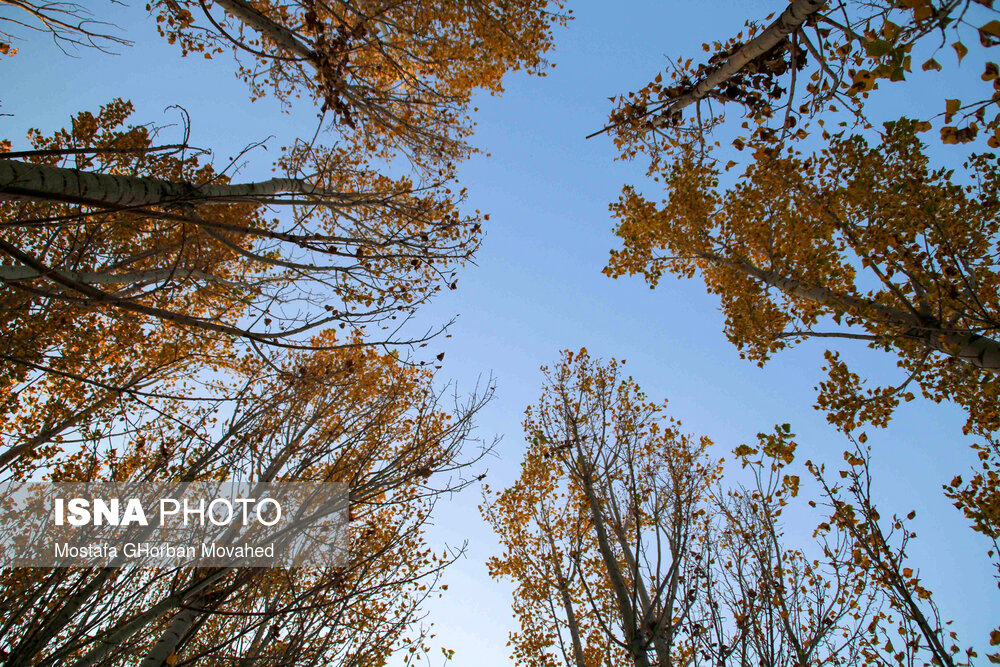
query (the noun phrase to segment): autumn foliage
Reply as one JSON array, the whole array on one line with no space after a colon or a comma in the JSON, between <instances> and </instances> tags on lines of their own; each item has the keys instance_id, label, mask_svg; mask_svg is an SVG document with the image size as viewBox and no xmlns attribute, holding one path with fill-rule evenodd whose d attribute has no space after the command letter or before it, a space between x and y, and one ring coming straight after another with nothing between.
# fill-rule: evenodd
<instances>
[{"instance_id":1,"label":"autumn foliage","mask_svg":"<svg viewBox=\"0 0 1000 667\"><path fill-rule=\"evenodd\" d=\"M709 60L682 59L637 91L618 97L607 127L623 159L643 159L665 199L655 202L641 186L626 186L619 201L611 205L622 248L613 250L605 274L614 277L638 273L654 288L665 274L702 278L708 291L719 298L727 335L743 356L761 365L791 345L822 345L827 377L819 383L816 405L839 430L857 435L865 425L886 427L900 403L918 398L961 405L982 467L964 480L957 476L944 490L979 532L996 541L1000 492L997 475L1000 387L1000 307L998 286L997 160L1000 82L991 54L1000 41L1000 24L992 0L822 3L794 0L778 15L747 23L746 30L727 41L703 45ZM960 67L980 75L965 99L931 100L941 111L927 116L917 104L898 105L919 91L909 81L919 69L926 81ZM858 345L889 353L901 371L894 379L877 379L848 362ZM878 98L897 102L890 116L877 117L868 101ZM949 155L949 167L936 167L929 154ZM851 534L866 544L879 539L861 532ZM938 665L948 652L932 642ZM953 144L971 147L957 156Z\"/></svg>"},{"instance_id":2,"label":"autumn foliage","mask_svg":"<svg viewBox=\"0 0 1000 667\"><path fill-rule=\"evenodd\" d=\"M13 665L412 665L428 651L429 631L419 624L423 602L444 590L438 576L460 553L437 553L425 538L436 498L482 480L471 469L490 448L467 449L491 385L463 399L442 387L429 346L444 327L414 333L409 320L429 301L458 288L458 274L475 256L490 216L470 207L454 180L459 162L473 154L474 95L500 95L508 72L546 73L555 28L569 21L561 0L151 0L146 8L161 37L186 56L230 59L252 102L266 96L319 111L317 126L276 153L269 178L252 180L181 138L169 141L125 98L74 114L63 130L31 130L26 144L0 143L0 482L33 478L114 482L219 480L340 482L348 485L351 548L345 564L280 570L245 568L7 568L0 570L0 660ZM525 448L519 476L506 490L485 489L481 511L501 546L487 564L490 576L513 584L512 660L535 667L848 667L971 667L977 654L950 628L910 554L913 514L876 509L866 426L886 427L907 401L951 402L962 408L981 468L954 478L944 491L1000 556L1000 165L1000 72L991 55L1000 42L1000 20L991 0L793 0L728 40L704 45L705 60L681 58L638 90L617 97L605 128L622 160L643 160L653 187L628 185L611 208L621 246L611 251L607 276L638 275L657 288L665 275L701 279L722 308L726 335L742 357L760 365L792 346L822 345L824 370L815 404L849 444L840 464L796 460L796 434L784 423L725 454L705 435L688 433L664 401L647 397L620 362L569 351L544 368L540 398L524 413ZM64 47L126 48L129 41L79 6L0 0L0 57L17 56L16 41L38 32ZM960 66L982 74L964 99L941 99L939 112L875 117L869 99L912 90L914 69L930 75ZM888 354L900 371L893 379L872 378L852 361L851 345ZM811 538L784 532L792 511L810 520ZM964 152L950 169L931 160L940 150ZM256 136L239 158L257 159Z\"/></svg>"},{"instance_id":3,"label":"autumn foliage","mask_svg":"<svg viewBox=\"0 0 1000 667\"><path fill-rule=\"evenodd\" d=\"M553 26L566 22L557 3L278 3L225 0L212 4L156 3L150 8L163 36L189 54L233 49L252 98L271 93L287 104L315 104L326 117L318 132L281 150L271 178L249 182L181 139L163 144L161 128L139 123L132 103L120 99L74 116L62 131L31 130L27 146L0 143L0 469L5 479L164 481L236 478L256 483L279 481L340 482L349 486L351 547L346 566L276 570L230 567L151 570L143 568L4 569L0 651L9 665L386 664L398 652L407 663L427 652L427 631L417 624L424 599L440 592L438 573L457 556L433 552L423 535L436 495L459 490L476 478L464 471L481 456L461 453L491 387L449 402L423 348L441 328L410 335L403 324L437 293L457 289L457 271L474 256L488 215L464 212L465 194L452 183L456 162L471 153L471 95L478 90L500 94L504 74L520 68L543 74ZM10 53L7 30L41 31L64 45L126 45L126 40L103 35L81 7L0 2L18 15L0 18L0 52ZM247 156L255 157L254 137L247 137Z\"/></svg>"},{"instance_id":4,"label":"autumn foliage","mask_svg":"<svg viewBox=\"0 0 1000 667\"><path fill-rule=\"evenodd\" d=\"M407 0L401 2L369 1L307 2L224 0L207 3L158 1L151 3L162 35L188 53L203 53L208 57L228 50L236 57L239 76L247 82L252 98L272 94L287 103L302 95L315 101L335 124L348 129L347 139L361 148L401 151L434 167L467 153L471 125L468 107L473 91L501 92L504 73L522 68L542 75L547 65L543 55L552 47L551 26L565 23L567 16L559 13L562 2L540 3L533 0L470 2L449 0L432 3Z\"/></svg>"},{"instance_id":5,"label":"autumn foliage","mask_svg":"<svg viewBox=\"0 0 1000 667\"><path fill-rule=\"evenodd\" d=\"M497 532L503 551L488 562L492 577L508 579L515 585L513 607L521 628L511 635L512 657L518 665L718 665L764 664L773 666L968 664L975 651L963 652L907 557L907 545L915 536L905 524L915 516L882 518L872 504L868 452L856 443L843 455L847 465L834 485L823 466L806 461L805 468L818 483L819 501L809 501L816 522L813 544L783 534L784 511L802 503L794 434L787 423L732 451L743 471L725 470L708 438L684 435L663 402L650 401L623 371L624 362L595 360L582 350L564 352L556 365L545 369L542 396L526 413L525 434L529 443L517 481L499 493L488 493L481 511Z\"/></svg>"}]
</instances>

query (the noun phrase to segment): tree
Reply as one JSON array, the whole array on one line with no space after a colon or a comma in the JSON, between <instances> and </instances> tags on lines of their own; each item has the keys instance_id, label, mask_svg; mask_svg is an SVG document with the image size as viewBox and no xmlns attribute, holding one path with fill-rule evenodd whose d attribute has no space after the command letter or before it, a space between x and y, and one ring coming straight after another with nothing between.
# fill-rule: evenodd
<instances>
[{"instance_id":1,"label":"tree","mask_svg":"<svg viewBox=\"0 0 1000 667\"><path fill-rule=\"evenodd\" d=\"M554 24L564 24L569 16L558 13L563 2L472 0L446 0L430 3L409 0L402 2L339 0L334 2L218 0L208 3L157 1L152 3L162 35L179 44L184 53L201 52L209 55L230 49L237 58L240 76L249 84L253 98L269 91L285 102L304 94L332 115L341 128L349 128L348 141L367 149L403 150L415 162L438 167L469 152L465 140L472 130L467 110L473 91L480 89L495 94L501 92L504 73L522 68L542 75L547 64L542 55L552 47L551 29ZM205 23L196 23L195 14L203 16Z\"/></svg>"},{"instance_id":2,"label":"tree","mask_svg":"<svg viewBox=\"0 0 1000 667\"><path fill-rule=\"evenodd\" d=\"M306 334L335 323L352 333L404 318L443 286L456 286L450 270L470 257L477 244L480 219L459 215L455 198L443 192L415 192L408 179L391 180L354 165L341 153L326 151L324 196L299 178L273 179L261 184L235 185L180 147L153 148L149 128L125 125L132 105L117 100L95 116L85 112L75 117L72 130L45 137L35 131L27 162L0 159L0 203L4 232L0 242L0 302L6 322L4 409L16 422L5 428L21 441L0 456L3 463L52 452L38 449L84 418L95 419L121 397L156 396L150 384L183 374L195 381L197 368L232 369L240 346L261 350L309 346ZM390 336L333 345L424 342ZM291 208L291 221L266 217L268 204Z\"/></svg>"},{"instance_id":3,"label":"tree","mask_svg":"<svg viewBox=\"0 0 1000 667\"><path fill-rule=\"evenodd\" d=\"M822 487L825 504L830 512L830 520L819 525L818 531L832 531L831 524L846 538L849 548L837 558L850 567L868 572L887 603L875 614L875 622L882 627L872 633L871 642L861 651L865 659L876 664L912 664L920 660L927 664L948 666L970 665L977 654L971 647L961 650L956 632L948 630L930 590L923 585L919 571L907 565L907 545L917 536L906 524L916 516L912 510L903 518L894 514L890 522L884 522L872 499L873 486L869 450L852 439L853 449L843 453L849 467L839 473L846 487L830 483L825 476L825 466L806 461L806 466ZM1000 654L987 656L992 664L1000 660ZM903 644L894 648L893 639ZM991 637L990 646L998 643Z\"/></svg>"},{"instance_id":4,"label":"tree","mask_svg":"<svg viewBox=\"0 0 1000 667\"><path fill-rule=\"evenodd\" d=\"M430 244L433 230L420 224L438 212L430 199L395 191L354 198L338 231L336 218L317 215L329 225L310 237L297 220L292 233L270 236L262 205L227 199L229 183L189 157L151 150L146 128L120 128L131 107L119 101L95 116L81 114L70 131L39 142L31 160L55 160L75 151L109 171L164 170L174 181L88 173L95 179L176 189L139 203L104 202L96 214L74 202L64 217L46 192L25 192L36 176L70 171L29 170L6 205L16 211L7 221L4 241L14 262L31 251L40 261L5 264L5 305L18 327L9 329L6 417L14 439L3 458L20 473L39 468L66 479L94 479L102 475L194 478L237 471L255 478L283 475L299 480L340 478L351 484L359 509L354 527L366 540L351 566L284 578L248 569L180 570L167 576L106 569L71 575L14 571L4 587L17 602L4 624L11 659L40 664L132 664L137 658L158 665L179 652L274 656L284 661L349 659L353 651L379 664L404 641L434 575L446 562L425 549L419 533L437 489L426 487L431 476L465 467L457 457L480 401L450 417L436 410L428 374L390 354L375 354L378 341L363 337L363 326L396 316L411 298L398 283L386 291L400 300L389 307L378 293L388 285L373 273L393 264L412 277L421 272L415 249L404 258L392 255L394 246ZM268 326L295 305L295 289L306 299L337 299L315 315L291 312L274 338L260 337L250 326ZM309 266L299 251L287 267L274 243L286 243L348 259L342 266ZM291 645L266 634L247 644L248 633L312 622L312 629ZM325 295L293 284L311 269L321 274ZM465 249L449 212L444 244ZM429 257L425 276L432 281L448 279ZM363 245L352 256L325 245L333 242ZM350 331L302 335L338 321ZM176 188L186 172L207 185ZM260 354L235 353L242 341L257 344ZM112 295L111 305L88 289L95 284ZM331 634L337 619L355 628ZM394 225L375 241L378 224ZM399 213L395 221L369 206ZM355 270L368 275L351 287ZM447 490L462 488L462 480L444 485ZM69 450L56 457L60 440Z\"/></svg>"},{"instance_id":5,"label":"tree","mask_svg":"<svg viewBox=\"0 0 1000 667\"><path fill-rule=\"evenodd\" d=\"M62 480L193 480L239 474L256 482L283 479L344 482L351 486L351 529L360 541L345 567L314 567L282 572L226 567L148 571L140 567L61 570L5 569L2 584L10 603L0 613L0 643L10 664L60 665L282 664L384 664L396 650L422 651L425 632L413 630L423 599L437 591L436 574L456 556L433 554L420 533L438 495L469 484L463 472L476 457L459 456L485 395L448 411L423 364L400 353L424 345L438 330L410 335L404 325L416 307L444 288L457 289L455 270L473 255L487 215L460 213L465 193L449 190L456 160L469 154L469 100L477 88L499 94L503 75L512 68L540 69L553 24L564 21L546 2L356 5L251 3L224 1L229 18L203 4L211 28L205 33L178 2L156 4L166 35L187 50L215 49L221 42L252 54L251 69L243 69L254 98L264 91L258 75L270 76L271 91L286 102L303 92L337 120L336 132L283 148L274 179L238 184L232 164L219 171L185 141L157 146L157 128L129 125L131 104L117 100L49 137L33 131L29 150L0 143L0 316L5 321L0 386L1 468L7 478L41 473Z\"/></svg>"},{"instance_id":6,"label":"tree","mask_svg":"<svg viewBox=\"0 0 1000 667\"><path fill-rule=\"evenodd\" d=\"M887 531L872 503L868 459L859 449L846 453L848 490L827 483L823 467L806 462L820 483L827 516L817 526L815 543L787 546L782 527L784 510L799 501L800 480L792 471L796 446L789 424L758 435L756 446L741 445L733 451L751 480L748 486L724 482L721 464L710 455L710 441L678 434L679 423L665 415L663 403L649 402L630 378L622 378L620 362L599 363L583 352L565 353L556 369L546 371L546 384L538 406L529 409L524 428L529 441L520 478L509 488L488 497L482 511L495 530L505 551L489 561L491 576L509 578L516 584L514 608L522 628L511 636L515 661L527 665L689 665L793 667L862 664L959 664L955 636L945 630L929 590L920 584L906 558L906 544L913 537L898 516ZM892 644L901 635L906 643L897 651Z\"/></svg>"},{"instance_id":7,"label":"tree","mask_svg":"<svg viewBox=\"0 0 1000 667\"><path fill-rule=\"evenodd\" d=\"M629 188L613 209L620 222L617 231L626 248L613 252L608 274L641 273L654 286L665 271L688 277L700 270L710 292L721 296L727 335L745 356L761 364L777 351L810 337L864 340L873 348L893 351L908 377L898 387L863 391L860 381L833 352L826 353L830 380L822 384L819 403L836 425L850 430L867 421L884 426L901 397L910 400L909 383L917 383L929 399L958 401L970 413L966 430L984 436L1000 428L998 412L1000 349L995 333L1000 322L999 277L994 246L1000 230L996 197L997 161L984 155L967 163L973 185L961 186L947 170L932 170L910 122L889 125L880 145L872 147L861 136L832 137L828 148L806 158L791 151L751 166L742 180L729 190L720 189L718 171L696 165L693 156L674 165L663 177L669 198L660 209Z\"/></svg>"},{"instance_id":8,"label":"tree","mask_svg":"<svg viewBox=\"0 0 1000 667\"><path fill-rule=\"evenodd\" d=\"M273 660L283 664L364 660L380 665L404 640L424 598L435 588L437 572L454 558L432 553L423 542L422 529L438 493L456 491L468 483L461 472L478 457L460 456L475 413L489 397L484 395L452 410L442 408L428 371L403 364L392 356L364 347L295 353L272 373L262 361L236 398L204 411L182 402L169 416L159 416L136 432L103 436L112 446L82 446L77 454L51 466L56 479L115 479L122 483L143 479L215 479L236 474L248 481L340 482L350 484L352 546L345 567L292 569L215 568L143 569L141 561L123 569L6 570L3 584L11 599L0 621L0 642L8 648L8 659L19 664L161 664L173 654L186 664L209 659L228 664L231 659Z\"/></svg>"},{"instance_id":9,"label":"tree","mask_svg":"<svg viewBox=\"0 0 1000 667\"><path fill-rule=\"evenodd\" d=\"M598 133L612 131L624 158L631 158L643 153L650 161L651 174L694 146L707 161L727 135L740 151L747 145L771 147L800 142L811 135L810 121L816 119L851 119L868 127L864 103L880 86L905 81L915 58L923 58L922 71L943 71L938 59L950 40L960 65L971 49L965 44L979 42L985 50L1000 44L1000 26L992 0L907 0L900 2L876 2L795 0L768 25L748 20L745 29L728 41L702 45L706 52L713 52L706 63L693 66L693 59L678 59L642 89L619 97L609 124ZM972 93L977 99L963 105L959 99L945 100L944 111L920 123L921 132L931 129L930 121L942 116L945 124L940 129L942 142L952 144L984 139L991 148L998 148L997 65L982 58L983 79L993 90ZM724 122L733 105L743 112L743 125ZM957 118L963 127L950 124ZM986 52L975 51L976 60ZM694 114L684 115L693 106Z\"/></svg>"},{"instance_id":10,"label":"tree","mask_svg":"<svg viewBox=\"0 0 1000 667\"><path fill-rule=\"evenodd\" d=\"M909 0L901 3L793 3L768 27L749 23L747 34L704 49L715 52L706 65L676 64L669 85L661 74L645 88L621 99L610 123L623 158L648 157L650 177L664 184L668 199L658 206L629 186L612 209L624 247L612 252L607 275L642 274L653 287L665 272L688 278L700 272L710 292L719 296L726 316L725 332L744 355L762 365L772 354L809 338L842 345L825 352L827 379L821 383L817 405L837 427L850 431L864 424L886 425L899 402L920 394L936 402L953 401L967 410L966 433L982 438L987 469L975 475L965 492L949 492L980 528L997 521L982 514L996 488L988 474L1000 452L997 445L1000 354L997 251L996 160L994 153L972 153L959 171L932 167L919 136L944 119L939 133L943 144L982 142L998 147L997 65L986 60L1000 33L993 2ZM988 91L970 90L970 102L946 99L943 112L927 119L893 118L876 134L864 103L869 97L903 85L913 62L925 59L921 69L932 73L945 68L937 60L949 43L962 65L979 60ZM888 386L874 386L840 357L850 340L892 353L903 374ZM734 106L745 114L741 125L725 114ZM739 164L744 169L737 181L726 173ZM856 129L830 133L836 122ZM983 49L970 49L973 38Z\"/></svg>"},{"instance_id":11,"label":"tree","mask_svg":"<svg viewBox=\"0 0 1000 667\"><path fill-rule=\"evenodd\" d=\"M12 152L10 141L0 145L0 208L5 232L0 245L0 275L7 320L19 323L5 359L4 410L12 413L4 427L20 441L0 456L0 467L53 454L52 441L87 418L97 421L122 412L121 399L154 398L168 376L196 380L193 367L223 369L246 347L261 355L283 347L301 347L313 332L330 325L370 334L363 344L421 346L436 332L398 334L414 309L444 287L457 288L454 270L474 254L486 215L459 213L465 194L448 189L456 158L466 154L469 97L479 86L500 93L503 73L521 67L536 68L551 43L551 26L566 19L547 10L547 2L527 2L514 7L397 5L382 7L223 4L233 15L219 23L206 5L209 30L193 24L188 10L173 2L156 7L166 35L189 51L216 48L222 42L268 66L275 94L287 100L303 89L341 115L338 146L299 141L284 151L276 166L283 175L260 182L236 184L185 144L154 146L155 128L125 125L132 106L115 101L95 116L84 112L71 128L47 137L35 131L32 150ZM387 177L370 167L389 144L415 151L411 176ZM295 52L307 47L306 62ZM234 37L229 21L241 25Z\"/></svg>"},{"instance_id":12,"label":"tree","mask_svg":"<svg viewBox=\"0 0 1000 667\"><path fill-rule=\"evenodd\" d=\"M905 2L903 9L880 3L820 3L795 1L767 28L748 23L748 40L717 44L709 63L691 71L689 61L671 74L679 83L667 87L660 76L611 115L624 158L648 154L650 175L663 181L670 199L659 210L629 186L613 209L625 249L613 252L606 274L642 273L654 287L664 270L688 277L701 269L709 290L722 296L729 338L758 363L792 342L811 336L858 338L897 353L911 378L894 391L877 390L867 399L857 396L840 361L832 358L829 369L840 377L826 385L832 421L848 428L861 410L884 422L884 408L918 375L936 399L953 398L971 410L969 429L984 433L998 429L997 415L980 414L979 403L991 404L989 389L983 395L969 386L979 382L995 389L994 371L1000 368L1000 344L996 342L995 257L989 246L997 237L991 180L997 166L987 156L973 157L967 165L971 184L954 182L949 172L931 169L914 134L931 128L929 123L903 120L888 126L877 149L863 146L864 138L823 133L827 146L806 158L795 147L809 137L807 118L821 114L831 102L847 107L863 120L863 101L879 79L903 80L913 48L926 45L934 30L964 36L979 18L967 2ZM722 173L738 163L732 160L723 169L716 157L726 104L742 106L748 118L734 144L753 158L736 187L723 186ZM813 326L831 314L865 331L813 331ZM925 370L946 364L941 356L959 358L981 370ZM985 48L993 45L996 20L976 28ZM796 102L796 81L814 68L801 105ZM993 99L963 108L981 122ZM692 104L698 108L696 125L683 126L680 113ZM880 149L893 158L884 165L876 156ZM946 121L960 112L950 100ZM960 60L969 50L956 41ZM923 205L907 213L904 209L919 200ZM983 80L995 81L988 64ZM949 380L932 380L934 374L954 376Z\"/></svg>"},{"instance_id":13,"label":"tree","mask_svg":"<svg viewBox=\"0 0 1000 667\"><path fill-rule=\"evenodd\" d=\"M510 577L518 584L516 605L526 632L514 636L515 654L524 664L548 664L556 638L574 647L572 653L563 650L565 665L603 665L606 656L616 664L652 665L683 664L690 657L691 645L685 636L694 599L689 594L701 574L700 550L705 538L702 505L720 469L705 454L710 441L680 434L679 424L665 415L663 405L650 402L631 379L623 377L619 362L602 365L582 349L579 353L565 352L556 368L543 370L547 381L538 405L528 410L524 425L530 444L519 481L485 504L483 512L500 537L506 553L489 561L491 575ZM547 620L542 637L531 637L526 630L537 623L539 615Z\"/></svg>"}]
</instances>

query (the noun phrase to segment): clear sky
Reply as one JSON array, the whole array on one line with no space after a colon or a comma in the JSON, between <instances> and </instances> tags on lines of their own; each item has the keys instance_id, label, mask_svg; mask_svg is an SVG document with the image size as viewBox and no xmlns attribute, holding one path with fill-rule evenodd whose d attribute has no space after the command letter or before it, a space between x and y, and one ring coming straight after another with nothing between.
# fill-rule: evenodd
<instances>
[{"instance_id":1,"label":"clear sky","mask_svg":"<svg viewBox=\"0 0 1000 667\"><path fill-rule=\"evenodd\" d=\"M470 390L479 376L495 376L498 396L481 415L479 435L504 437L487 464L489 485L499 490L517 477L523 445L520 423L525 407L537 399L541 380L538 366L555 361L560 349L586 346L594 356L626 358L630 372L652 399L670 398L672 410L690 432L711 436L720 456L777 423L789 422L798 436L800 458L836 463L847 444L812 407L822 364L822 344L814 341L777 356L764 370L742 360L723 334L717 300L704 292L702 281L665 279L654 292L638 279L609 280L600 273L615 243L607 207L626 182L640 185L653 196L640 164L614 163L615 149L608 138L583 139L605 121L612 96L643 86L665 65L665 56L702 57L701 42L731 37L746 20L783 9L783 0L631 0L619 3L591 1L570 2L576 20L558 33L549 77L510 76L504 96L481 99L475 143L490 153L470 160L460 171L470 205L492 215L477 263L460 273L458 287L421 312L429 324L458 316L449 339L435 342L446 355L440 378L455 379L460 390ZM278 147L309 130L314 110L300 108L284 116L269 99L249 104L244 85L233 76L230 58L184 60L160 38L140 2L133 7L94 3L94 14L119 25L135 45L111 56L85 50L69 58L42 38L21 43L18 57L0 60L0 113L0 135L21 147L28 126L50 131L63 126L71 114L122 96L135 102L138 122L168 123L178 115L164 108L177 103L191 112L193 145L213 148L220 164L247 144L274 135L271 152L252 155L244 178L263 178ZM1000 602L985 551L986 541L975 536L940 491L941 484L967 471L974 461L961 434L962 414L954 408L918 400L901 407L888 430L868 431L874 451L876 495L882 515L917 510L912 560L964 641L983 648ZM449 592L426 607L439 644L454 649L456 666L507 664L506 634L512 626L507 585L488 579L484 562L498 547L476 509L482 494L474 487L439 505L431 537L436 545L469 543L467 555L446 574ZM889 356L867 352L860 343L846 355L882 379L897 377ZM888 90L882 105L890 113L914 115L923 98ZM930 91L934 107L962 78L940 75L906 91ZM808 541L814 521L788 524L789 542ZM937 156L953 162L962 150Z\"/></svg>"}]
</instances>

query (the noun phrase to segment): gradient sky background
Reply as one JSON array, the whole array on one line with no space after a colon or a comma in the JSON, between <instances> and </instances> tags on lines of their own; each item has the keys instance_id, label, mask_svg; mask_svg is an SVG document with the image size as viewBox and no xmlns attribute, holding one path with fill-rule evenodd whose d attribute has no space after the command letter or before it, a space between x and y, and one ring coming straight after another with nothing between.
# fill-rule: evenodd
<instances>
[{"instance_id":1,"label":"gradient sky background","mask_svg":"<svg viewBox=\"0 0 1000 667\"><path fill-rule=\"evenodd\" d=\"M492 215L477 263L460 273L458 287L421 312L422 321L442 323L459 314L450 339L439 339L429 349L447 352L440 378L455 380L460 391L470 391L479 377L495 376L499 391L479 419L479 436L504 438L486 463L490 487L500 490L517 477L523 445L520 423L525 406L537 400L541 379L538 366L556 361L560 349L586 346L594 356L626 358L629 371L652 399L666 398L689 432L711 436L720 456L777 423L790 422L799 442L799 459L837 463L848 443L812 408L822 363L822 342L811 342L781 354L762 369L742 360L723 334L717 300L705 294L701 281L666 278L654 292L638 279L611 280L600 274L611 248L617 246L607 208L625 182L639 185L652 196L641 165L614 162L615 150L608 138L583 139L606 120L611 96L641 87L665 66L665 56L702 57L701 42L731 37L748 18L761 18L784 7L782 0L631 1L627 3L570 2L576 20L557 34L551 74L545 78L511 75L505 95L480 99L476 144L492 155L474 158L460 170L470 205ZM235 78L230 57L186 59L159 37L143 7L93 3L94 16L117 24L136 45L112 56L86 50L67 57L43 37L25 40L17 57L0 59L0 113L0 135L22 149L28 126L49 132L67 124L70 115L122 96L136 103L135 122L174 123L179 116L165 107L177 104L191 112L193 145L213 148L218 165L248 144L272 136L270 152L253 152L241 179L265 178L278 147L310 131L315 110L301 108L284 115L270 99L249 103L245 86ZM918 400L900 407L888 430L868 432L874 452L876 494L882 516L916 510L913 564L966 644L984 648L1000 602L983 539L970 531L963 516L945 500L939 488L956 474L966 474L975 460L961 434L962 413L953 407ZM498 549L489 529L479 518L480 489L473 487L439 504L431 539L435 546L468 544L467 554L444 577L450 591L427 606L427 622L435 623L435 643L455 650L455 666L508 664L507 633L512 627L507 584L489 580L484 561ZM979 73L966 66L963 79L947 60L946 74L921 74L917 85L885 91L870 108L885 115L929 116L942 110L944 97L956 97ZM860 343L843 345L845 357L884 381L900 380L890 356L869 352ZM800 521L790 516L787 542L807 542L819 516ZM956 165L964 155L963 149L935 149L935 158ZM163 138L173 142L181 133L173 127Z\"/></svg>"}]
</instances>

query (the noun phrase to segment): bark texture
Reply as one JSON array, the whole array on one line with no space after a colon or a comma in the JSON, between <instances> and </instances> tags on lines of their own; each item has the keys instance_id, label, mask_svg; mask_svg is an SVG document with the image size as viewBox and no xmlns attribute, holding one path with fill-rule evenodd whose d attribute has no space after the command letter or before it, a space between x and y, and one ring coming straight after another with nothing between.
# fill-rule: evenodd
<instances>
[{"instance_id":1,"label":"bark texture","mask_svg":"<svg viewBox=\"0 0 1000 667\"><path fill-rule=\"evenodd\" d=\"M910 312L865 299L837 293L822 287L805 285L799 281L781 275L773 271L766 271L745 261L730 259L706 252L699 252L699 257L715 264L727 266L780 290L786 294L867 318L885 323L900 329L900 335L918 341L934 350L960 359L980 369L996 372L1000 370L1000 342L973 332L945 328L941 323L920 318Z\"/></svg>"},{"instance_id":2,"label":"bark texture","mask_svg":"<svg viewBox=\"0 0 1000 667\"><path fill-rule=\"evenodd\" d=\"M697 82L690 91L676 98L652 120L654 127L659 127L667 123L674 114L700 100L741 70L750 62L775 47L786 37L797 30L826 4L824 0L795 0L765 30L737 50L719 67Z\"/></svg>"},{"instance_id":3,"label":"bark texture","mask_svg":"<svg viewBox=\"0 0 1000 667\"><path fill-rule=\"evenodd\" d=\"M0 200L28 200L87 204L113 208L123 208L186 203L199 205L247 202L265 202L268 198L283 194L297 194L328 195L305 181L288 178L275 178L264 181L241 184L200 184L88 172L65 168L0 159Z\"/></svg>"},{"instance_id":4,"label":"bark texture","mask_svg":"<svg viewBox=\"0 0 1000 667\"><path fill-rule=\"evenodd\" d=\"M263 15L250 4L244 0L215 0L215 3L222 7L229 13L279 46L314 64L316 59L316 52L300 41L294 33Z\"/></svg>"}]
</instances>

